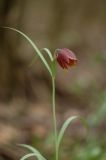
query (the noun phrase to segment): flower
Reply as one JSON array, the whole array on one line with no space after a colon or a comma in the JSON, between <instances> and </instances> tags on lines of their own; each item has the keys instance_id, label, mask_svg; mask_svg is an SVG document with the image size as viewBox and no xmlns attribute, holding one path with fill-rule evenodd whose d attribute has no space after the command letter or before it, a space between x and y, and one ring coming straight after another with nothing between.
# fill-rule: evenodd
<instances>
[{"instance_id":1,"label":"flower","mask_svg":"<svg viewBox=\"0 0 106 160\"><path fill-rule=\"evenodd\" d=\"M70 50L66 48L61 48L63 49L56 49L56 57L57 61L62 68L65 69L69 69L67 68L75 65L76 65L77 61L77 59L74 53Z\"/></svg>"}]
</instances>

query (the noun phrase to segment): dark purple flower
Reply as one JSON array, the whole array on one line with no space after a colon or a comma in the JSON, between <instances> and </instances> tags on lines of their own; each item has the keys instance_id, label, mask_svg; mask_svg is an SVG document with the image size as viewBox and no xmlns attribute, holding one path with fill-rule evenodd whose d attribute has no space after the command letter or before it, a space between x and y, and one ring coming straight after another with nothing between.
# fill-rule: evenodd
<instances>
[{"instance_id":1,"label":"dark purple flower","mask_svg":"<svg viewBox=\"0 0 106 160\"><path fill-rule=\"evenodd\" d=\"M65 69L69 69L67 68L75 65L76 65L77 61L77 59L74 53L70 50L66 48L61 48L63 49L57 49L56 52L56 57L57 61L62 68Z\"/></svg>"}]
</instances>

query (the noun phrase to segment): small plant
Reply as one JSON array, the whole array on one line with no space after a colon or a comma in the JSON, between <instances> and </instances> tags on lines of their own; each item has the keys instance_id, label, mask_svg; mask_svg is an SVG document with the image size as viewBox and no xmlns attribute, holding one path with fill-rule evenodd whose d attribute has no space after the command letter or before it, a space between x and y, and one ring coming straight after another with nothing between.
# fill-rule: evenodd
<instances>
[{"instance_id":1,"label":"small plant","mask_svg":"<svg viewBox=\"0 0 106 160\"><path fill-rule=\"evenodd\" d=\"M58 160L59 158L59 151L61 142L64 134L67 128L72 122L73 121L77 119L80 119L85 126L87 126L86 123L83 118L76 116L69 117L64 123L61 128L60 131L57 131L56 113L55 108L55 86L56 70L56 66L57 62L63 69L68 69L68 68L73 66L77 64L77 59L74 53L68 49L67 48L57 49L55 51L53 56L52 54L48 48L44 48L42 49L46 52L50 59L50 65L47 61L41 51L42 50L39 50L35 44L27 35L20 31L14 28L7 27L3 27L3 28L12 30L19 33L20 34L29 42L34 49L36 54L38 55L41 61L45 66L49 73L51 77L52 87L52 107L53 119L54 137L54 144L55 160ZM34 156L39 160L46 160L46 158L36 149L31 146L23 144L21 144L18 146L24 147L30 150L31 152L22 157L21 160L24 160L33 156Z\"/></svg>"}]
</instances>

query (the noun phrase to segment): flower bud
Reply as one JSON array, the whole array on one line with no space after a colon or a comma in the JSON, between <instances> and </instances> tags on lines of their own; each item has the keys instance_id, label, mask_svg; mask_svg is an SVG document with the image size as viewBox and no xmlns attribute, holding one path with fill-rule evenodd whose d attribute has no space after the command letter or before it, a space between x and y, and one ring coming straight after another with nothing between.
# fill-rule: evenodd
<instances>
[{"instance_id":1,"label":"flower bud","mask_svg":"<svg viewBox=\"0 0 106 160\"><path fill-rule=\"evenodd\" d=\"M57 49L56 52L56 58L59 65L64 69L68 69L68 67L72 67L72 66L76 65L77 61L77 59L74 53L70 50L66 48L61 48L63 49Z\"/></svg>"}]
</instances>

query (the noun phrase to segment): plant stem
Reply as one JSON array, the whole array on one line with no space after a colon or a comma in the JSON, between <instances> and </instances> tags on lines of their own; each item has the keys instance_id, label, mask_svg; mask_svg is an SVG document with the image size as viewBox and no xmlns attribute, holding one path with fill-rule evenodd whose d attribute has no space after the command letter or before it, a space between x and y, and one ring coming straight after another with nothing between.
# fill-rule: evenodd
<instances>
[{"instance_id":1,"label":"plant stem","mask_svg":"<svg viewBox=\"0 0 106 160\"><path fill-rule=\"evenodd\" d=\"M52 77L52 105L53 109L52 107L53 111L53 122L54 130L54 134L55 148L55 160L58 160L58 154L57 141L57 130L56 117L55 103L55 79L56 78Z\"/></svg>"}]
</instances>

